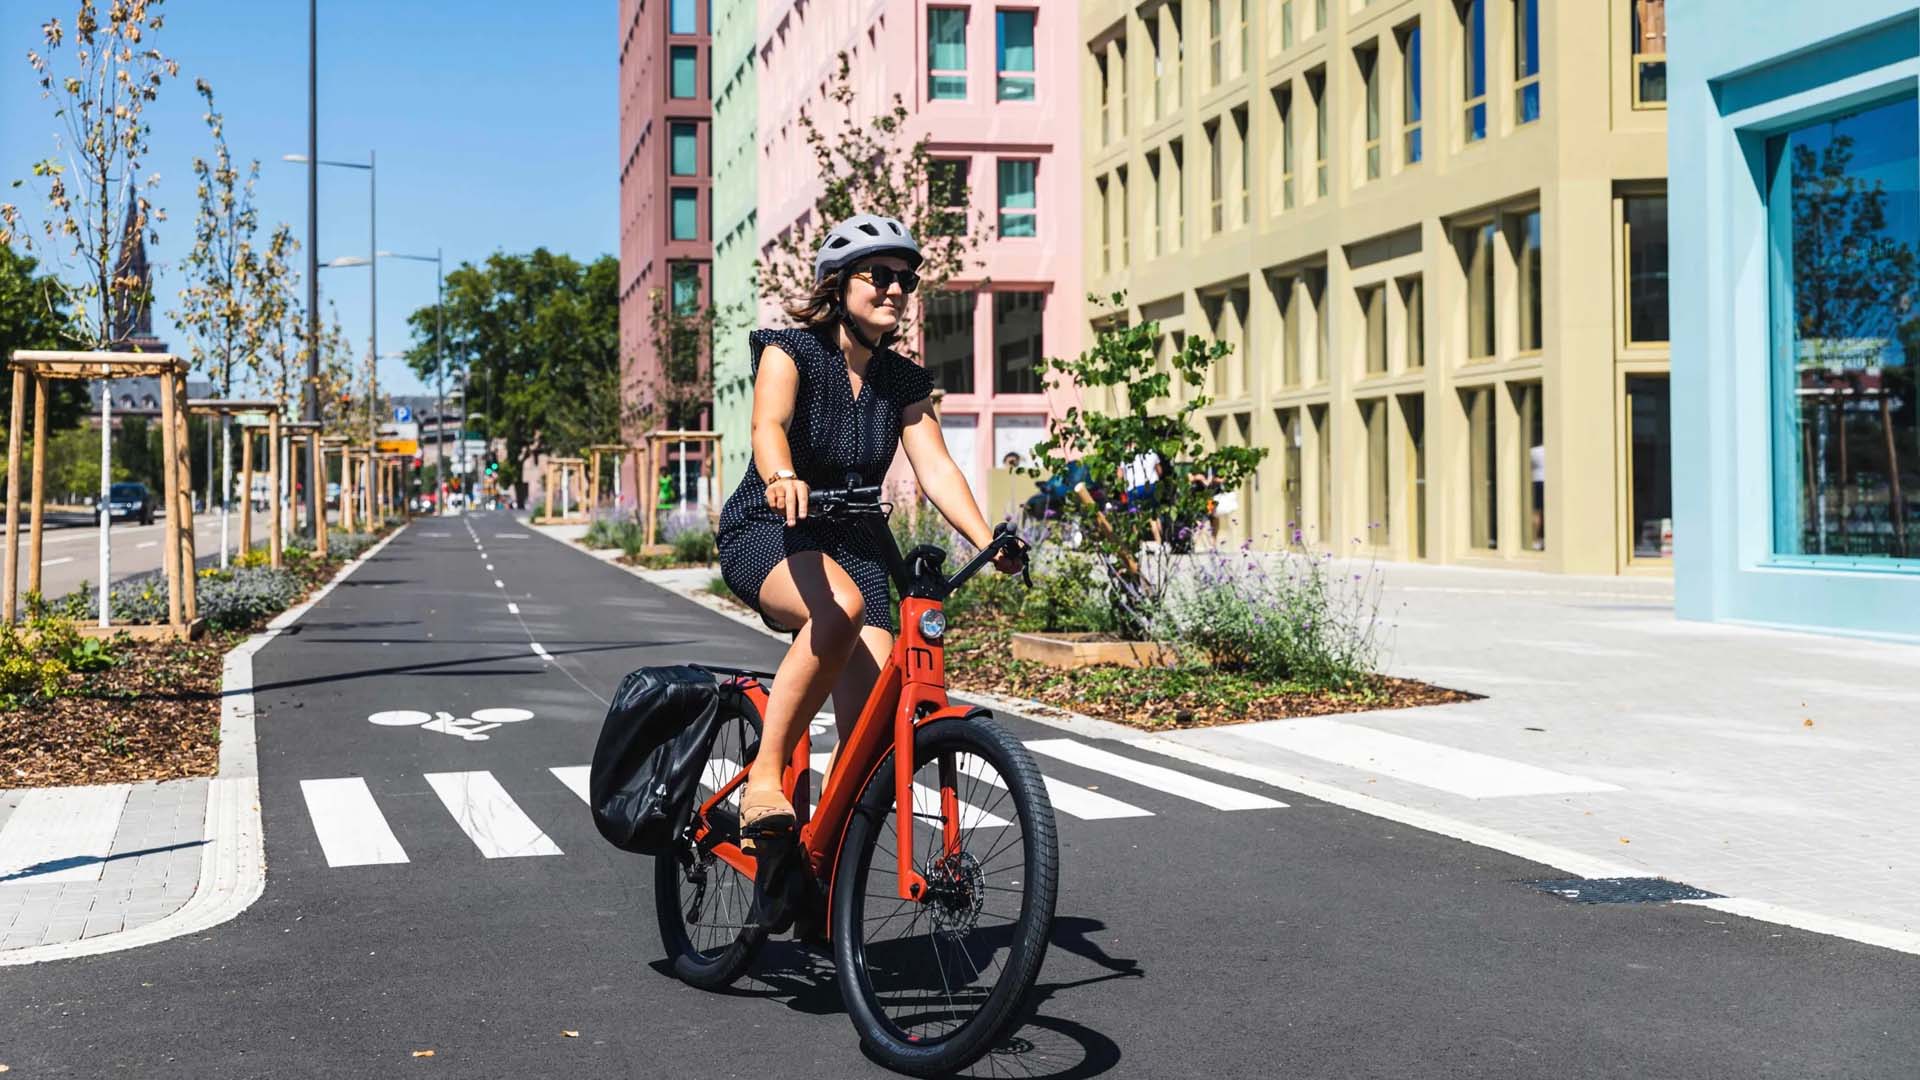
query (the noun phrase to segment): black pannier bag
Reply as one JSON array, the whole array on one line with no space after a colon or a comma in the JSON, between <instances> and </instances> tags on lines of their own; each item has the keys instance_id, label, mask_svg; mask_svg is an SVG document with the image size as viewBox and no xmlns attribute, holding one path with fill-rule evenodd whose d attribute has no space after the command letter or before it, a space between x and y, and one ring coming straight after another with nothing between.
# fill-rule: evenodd
<instances>
[{"instance_id":1,"label":"black pannier bag","mask_svg":"<svg viewBox=\"0 0 1920 1080\"><path fill-rule=\"evenodd\" d=\"M639 668L625 676L610 705L595 751L590 772L589 801L596 827L606 840L621 849L642 854L659 854L670 850L678 832L689 819L710 748L717 731L720 689L711 673L689 666Z\"/></svg>"}]
</instances>

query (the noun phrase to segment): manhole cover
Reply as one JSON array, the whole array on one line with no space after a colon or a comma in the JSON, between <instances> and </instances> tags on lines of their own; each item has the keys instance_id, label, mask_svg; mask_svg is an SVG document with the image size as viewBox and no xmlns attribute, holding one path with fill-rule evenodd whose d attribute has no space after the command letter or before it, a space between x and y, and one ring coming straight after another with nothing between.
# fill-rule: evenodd
<instances>
[{"instance_id":1,"label":"manhole cover","mask_svg":"<svg viewBox=\"0 0 1920 1080\"><path fill-rule=\"evenodd\" d=\"M1720 898L1720 896L1685 884L1657 878L1607 878L1585 879L1526 880L1519 883L1572 902L1588 904L1651 903Z\"/></svg>"}]
</instances>

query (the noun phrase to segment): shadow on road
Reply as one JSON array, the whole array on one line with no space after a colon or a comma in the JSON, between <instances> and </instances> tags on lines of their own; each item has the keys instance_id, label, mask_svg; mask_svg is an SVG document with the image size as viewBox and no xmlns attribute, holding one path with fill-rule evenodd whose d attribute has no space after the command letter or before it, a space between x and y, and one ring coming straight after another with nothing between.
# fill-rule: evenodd
<instances>
[{"instance_id":1,"label":"shadow on road","mask_svg":"<svg viewBox=\"0 0 1920 1080\"><path fill-rule=\"evenodd\" d=\"M545 665L509 666L509 662L536 659L524 646L507 653L462 657L446 660L392 665L378 668L361 668L327 674L257 684L248 691L230 691L262 694L270 691L400 675L477 677L521 676L536 675L545 670ZM660 642L621 642L591 647L548 650L555 657L570 655L689 644L692 639ZM310 639L311 644L343 639ZM429 641L414 644L445 644L449 642Z\"/></svg>"}]
</instances>

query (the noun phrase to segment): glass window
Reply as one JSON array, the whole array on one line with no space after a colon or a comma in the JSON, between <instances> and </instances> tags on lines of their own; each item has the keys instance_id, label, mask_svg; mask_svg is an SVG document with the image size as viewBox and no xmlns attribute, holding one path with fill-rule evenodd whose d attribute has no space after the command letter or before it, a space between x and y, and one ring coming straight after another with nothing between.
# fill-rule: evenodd
<instances>
[{"instance_id":1,"label":"glass window","mask_svg":"<svg viewBox=\"0 0 1920 1080\"><path fill-rule=\"evenodd\" d=\"M1463 43L1463 132L1466 143L1485 139L1487 124L1487 76L1486 71L1485 0L1463 0L1460 7Z\"/></svg>"},{"instance_id":2,"label":"glass window","mask_svg":"<svg viewBox=\"0 0 1920 1080\"><path fill-rule=\"evenodd\" d=\"M670 46L670 96L674 98L693 98L697 96L697 46Z\"/></svg>"},{"instance_id":3,"label":"glass window","mask_svg":"<svg viewBox=\"0 0 1920 1080\"><path fill-rule=\"evenodd\" d=\"M1406 431L1405 444L1408 486L1405 495L1409 518L1413 525L1413 554L1418 558L1427 558L1427 520L1425 492L1424 399L1420 394L1404 395L1399 399Z\"/></svg>"},{"instance_id":4,"label":"glass window","mask_svg":"<svg viewBox=\"0 0 1920 1080\"><path fill-rule=\"evenodd\" d=\"M1515 100L1516 125L1538 120L1541 114L1540 72L1541 68L1538 17L1538 0L1514 0Z\"/></svg>"},{"instance_id":5,"label":"glass window","mask_svg":"<svg viewBox=\"0 0 1920 1080\"><path fill-rule=\"evenodd\" d=\"M1390 532L1389 514L1390 510L1388 468L1388 412L1386 399L1374 399L1360 402L1361 415L1366 435L1367 455L1367 510L1366 535L1369 544L1384 545L1389 542Z\"/></svg>"},{"instance_id":6,"label":"glass window","mask_svg":"<svg viewBox=\"0 0 1920 1080\"><path fill-rule=\"evenodd\" d=\"M1280 44L1282 49L1289 49L1294 45L1295 37L1296 17L1294 7L1294 0L1282 0L1280 7Z\"/></svg>"},{"instance_id":7,"label":"glass window","mask_svg":"<svg viewBox=\"0 0 1920 1080\"><path fill-rule=\"evenodd\" d=\"M1324 71L1317 71L1308 75L1310 89L1314 98L1315 126L1315 160L1316 168L1315 185L1317 197L1325 197L1328 193L1328 170L1327 166L1331 107Z\"/></svg>"},{"instance_id":8,"label":"glass window","mask_svg":"<svg viewBox=\"0 0 1920 1080\"><path fill-rule=\"evenodd\" d=\"M1035 11L1003 11L996 12L998 76L996 94L998 100L1033 100L1035 96Z\"/></svg>"},{"instance_id":9,"label":"glass window","mask_svg":"<svg viewBox=\"0 0 1920 1080\"><path fill-rule=\"evenodd\" d=\"M1768 141L1768 205L1772 294L1775 547L1781 554L1859 559L1920 559L1920 411L1915 374L1920 364L1920 320L1913 317L1920 286L1920 113L1910 96L1806 125Z\"/></svg>"},{"instance_id":10,"label":"glass window","mask_svg":"<svg viewBox=\"0 0 1920 1080\"><path fill-rule=\"evenodd\" d=\"M1497 441L1495 437L1495 405L1492 387L1462 390L1463 405L1467 414L1469 441L1469 543L1472 548L1493 550L1498 548L1498 488Z\"/></svg>"},{"instance_id":11,"label":"glass window","mask_svg":"<svg viewBox=\"0 0 1920 1080\"><path fill-rule=\"evenodd\" d=\"M993 293L994 391L999 394L1032 394L1042 392L1039 363L1042 353L1042 333L1045 293L1003 291Z\"/></svg>"},{"instance_id":12,"label":"glass window","mask_svg":"<svg viewBox=\"0 0 1920 1080\"><path fill-rule=\"evenodd\" d=\"M1328 18L1328 0L1314 0L1315 32L1326 29Z\"/></svg>"},{"instance_id":13,"label":"glass window","mask_svg":"<svg viewBox=\"0 0 1920 1080\"><path fill-rule=\"evenodd\" d=\"M1666 196L1632 196L1623 199L1624 236L1627 270L1627 339L1629 343L1663 343L1669 340L1669 299Z\"/></svg>"},{"instance_id":14,"label":"glass window","mask_svg":"<svg viewBox=\"0 0 1920 1080\"><path fill-rule=\"evenodd\" d=\"M1323 268L1307 271L1302 280L1307 299L1311 306L1312 324L1312 335L1302 343L1311 348L1311 353L1306 357L1313 383L1325 381L1327 374L1325 361L1328 324L1326 317L1326 272Z\"/></svg>"},{"instance_id":15,"label":"glass window","mask_svg":"<svg viewBox=\"0 0 1920 1080\"><path fill-rule=\"evenodd\" d=\"M1105 177L1099 177L1096 182L1099 204L1100 235L1099 242L1100 269L1102 273L1110 273L1113 269L1111 260L1112 240L1112 206L1109 180Z\"/></svg>"},{"instance_id":16,"label":"glass window","mask_svg":"<svg viewBox=\"0 0 1920 1080\"><path fill-rule=\"evenodd\" d=\"M1665 0L1634 0L1632 34L1634 107L1664 108L1666 101L1666 31L1664 15Z\"/></svg>"},{"instance_id":17,"label":"glass window","mask_svg":"<svg viewBox=\"0 0 1920 1080\"><path fill-rule=\"evenodd\" d=\"M1279 205L1283 211L1294 207L1295 135L1293 120L1291 86L1285 86L1275 90L1274 95L1280 123L1279 144L1280 167L1277 172L1280 188Z\"/></svg>"},{"instance_id":18,"label":"glass window","mask_svg":"<svg viewBox=\"0 0 1920 1080\"><path fill-rule=\"evenodd\" d=\"M1174 139L1168 145L1169 183L1172 195L1172 210L1168 235L1169 243L1175 247L1185 247L1188 236L1185 227L1187 223L1184 176L1184 153L1182 140Z\"/></svg>"},{"instance_id":19,"label":"glass window","mask_svg":"<svg viewBox=\"0 0 1920 1080\"><path fill-rule=\"evenodd\" d=\"M1002 159L998 163L999 197L999 236L1004 237L1033 237L1037 236L1036 185L1037 162L1029 159Z\"/></svg>"},{"instance_id":20,"label":"glass window","mask_svg":"<svg viewBox=\"0 0 1920 1080\"><path fill-rule=\"evenodd\" d=\"M1305 525L1302 500L1301 451L1303 436L1300 409L1288 409L1280 411L1280 423L1284 450L1283 507L1286 516L1286 542L1296 544L1302 542Z\"/></svg>"},{"instance_id":21,"label":"glass window","mask_svg":"<svg viewBox=\"0 0 1920 1080\"><path fill-rule=\"evenodd\" d=\"M1542 551L1546 548L1545 511L1546 485L1546 456L1542 410L1541 385L1538 381L1514 384L1511 389L1520 433L1520 473L1528 479L1521 489L1521 524L1523 545L1529 550Z\"/></svg>"},{"instance_id":22,"label":"glass window","mask_svg":"<svg viewBox=\"0 0 1920 1080\"><path fill-rule=\"evenodd\" d=\"M1281 322L1282 384L1287 387L1295 387L1301 383L1300 330L1299 307L1296 294L1296 278L1279 278L1274 285L1275 300L1278 306Z\"/></svg>"},{"instance_id":23,"label":"glass window","mask_svg":"<svg viewBox=\"0 0 1920 1080\"><path fill-rule=\"evenodd\" d=\"M698 310L700 298L700 273L698 265L693 263L673 263L670 270L671 300L673 311L680 315L690 315Z\"/></svg>"},{"instance_id":24,"label":"glass window","mask_svg":"<svg viewBox=\"0 0 1920 1080\"><path fill-rule=\"evenodd\" d=\"M697 34L696 23L695 0L672 0L670 8L670 34Z\"/></svg>"},{"instance_id":25,"label":"glass window","mask_svg":"<svg viewBox=\"0 0 1920 1080\"><path fill-rule=\"evenodd\" d=\"M1224 177L1225 167L1223 141L1218 120L1206 125L1203 132L1207 144L1210 228L1212 233L1217 234L1224 231Z\"/></svg>"},{"instance_id":26,"label":"glass window","mask_svg":"<svg viewBox=\"0 0 1920 1080\"><path fill-rule=\"evenodd\" d=\"M1364 321L1365 339L1365 371L1367 375L1382 374L1387 372L1386 313L1386 298L1384 285L1373 285L1359 290L1359 297Z\"/></svg>"},{"instance_id":27,"label":"glass window","mask_svg":"<svg viewBox=\"0 0 1920 1080\"><path fill-rule=\"evenodd\" d=\"M1375 180L1381 176L1382 157L1381 144L1382 123L1378 73L1378 47L1369 47L1355 52L1363 87L1365 119L1365 176L1367 180Z\"/></svg>"},{"instance_id":28,"label":"glass window","mask_svg":"<svg viewBox=\"0 0 1920 1080\"><path fill-rule=\"evenodd\" d=\"M1163 201L1161 156L1157 151L1146 156L1150 184L1147 194L1150 219L1151 244L1149 250L1150 257L1156 257L1165 253L1163 229Z\"/></svg>"},{"instance_id":29,"label":"glass window","mask_svg":"<svg viewBox=\"0 0 1920 1080\"><path fill-rule=\"evenodd\" d=\"M1131 262L1130 233L1130 213L1128 169L1123 165L1116 171L1117 195L1117 213L1120 241L1120 263L1124 266Z\"/></svg>"},{"instance_id":30,"label":"glass window","mask_svg":"<svg viewBox=\"0 0 1920 1080\"><path fill-rule=\"evenodd\" d=\"M1418 22L1414 22L1402 32L1401 41L1403 56L1402 146L1404 164L1411 165L1422 160L1423 101L1422 72L1421 31Z\"/></svg>"},{"instance_id":31,"label":"glass window","mask_svg":"<svg viewBox=\"0 0 1920 1080\"><path fill-rule=\"evenodd\" d=\"M1669 382L1667 375L1629 376L1626 381L1630 481L1628 522L1632 559L1669 558L1673 555L1672 469Z\"/></svg>"},{"instance_id":32,"label":"glass window","mask_svg":"<svg viewBox=\"0 0 1920 1080\"><path fill-rule=\"evenodd\" d=\"M1225 53L1223 0L1208 0L1208 86L1217 86L1223 81L1225 73Z\"/></svg>"},{"instance_id":33,"label":"glass window","mask_svg":"<svg viewBox=\"0 0 1920 1080\"><path fill-rule=\"evenodd\" d=\"M1467 320L1468 326L1467 355L1470 360L1493 357L1495 349L1494 252L1495 226L1489 222L1460 230L1459 237L1463 267L1467 281Z\"/></svg>"},{"instance_id":34,"label":"glass window","mask_svg":"<svg viewBox=\"0 0 1920 1080\"><path fill-rule=\"evenodd\" d=\"M1309 412L1316 442L1316 462L1317 526L1320 542L1329 543L1332 537L1333 476L1332 469L1332 442L1329 422L1330 415L1326 405L1309 407Z\"/></svg>"},{"instance_id":35,"label":"glass window","mask_svg":"<svg viewBox=\"0 0 1920 1080\"><path fill-rule=\"evenodd\" d=\"M938 210L929 230L934 235L965 235L970 199L970 160L965 158L938 158L929 161L928 168L931 202Z\"/></svg>"},{"instance_id":36,"label":"glass window","mask_svg":"<svg viewBox=\"0 0 1920 1080\"><path fill-rule=\"evenodd\" d=\"M1519 343L1519 352L1535 352L1541 350L1543 340L1541 223L1539 210L1534 210L1514 218L1515 267L1518 289Z\"/></svg>"},{"instance_id":37,"label":"glass window","mask_svg":"<svg viewBox=\"0 0 1920 1080\"><path fill-rule=\"evenodd\" d=\"M1419 275L1401 279L1399 284L1405 315L1405 327L1403 345L1403 366L1405 370L1418 370L1424 366L1424 304L1422 279Z\"/></svg>"},{"instance_id":38,"label":"glass window","mask_svg":"<svg viewBox=\"0 0 1920 1080\"><path fill-rule=\"evenodd\" d=\"M1101 126L1101 146L1109 145L1113 138L1112 109L1114 101L1111 70L1105 46L1101 46L1096 49L1094 58L1099 86L1099 95Z\"/></svg>"},{"instance_id":39,"label":"glass window","mask_svg":"<svg viewBox=\"0 0 1920 1080\"><path fill-rule=\"evenodd\" d=\"M934 291L925 295L925 363L936 384L951 394L970 394L974 392L974 347L973 328L976 293L963 291Z\"/></svg>"},{"instance_id":40,"label":"glass window","mask_svg":"<svg viewBox=\"0 0 1920 1080\"><path fill-rule=\"evenodd\" d=\"M698 172L698 132L696 124L675 122L671 126L671 174L678 176L692 176Z\"/></svg>"},{"instance_id":41,"label":"glass window","mask_svg":"<svg viewBox=\"0 0 1920 1080\"><path fill-rule=\"evenodd\" d=\"M698 225L698 191L692 188L673 188L671 194L671 211L672 217L671 238L675 240L695 240L699 238Z\"/></svg>"},{"instance_id":42,"label":"glass window","mask_svg":"<svg viewBox=\"0 0 1920 1080\"><path fill-rule=\"evenodd\" d=\"M1238 160L1237 194L1238 210L1237 224L1245 226L1251 219L1251 175L1250 162L1252 154L1248 140L1249 128L1249 117L1247 108L1243 106L1231 112L1235 138L1235 150Z\"/></svg>"},{"instance_id":43,"label":"glass window","mask_svg":"<svg viewBox=\"0 0 1920 1080\"><path fill-rule=\"evenodd\" d=\"M967 10L962 8L929 8L928 38L929 98L935 100L960 100L966 98L966 46Z\"/></svg>"}]
</instances>

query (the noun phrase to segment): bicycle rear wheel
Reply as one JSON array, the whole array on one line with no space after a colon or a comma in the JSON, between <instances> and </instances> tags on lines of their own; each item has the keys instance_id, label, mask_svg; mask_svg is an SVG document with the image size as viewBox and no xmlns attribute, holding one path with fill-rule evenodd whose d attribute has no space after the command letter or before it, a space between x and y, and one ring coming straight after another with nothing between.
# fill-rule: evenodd
<instances>
[{"instance_id":1,"label":"bicycle rear wheel","mask_svg":"<svg viewBox=\"0 0 1920 1080\"><path fill-rule=\"evenodd\" d=\"M833 931L837 979L856 1029L871 1052L888 1067L913 1075L940 1075L968 1066L993 1047L1017 1022L1045 955L1057 894L1058 856L1054 815L1039 771L1024 746L990 720L942 719L916 729L912 866L929 882L926 901L900 900L893 756L889 754L866 786L847 830L833 885ZM958 843L947 843L942 806L948 789L957 800Z\"/></svg>"},{"instance_id":2,"label":"bicycle rear wheel","mask_svg":"<svg viewBox=\"0 0 1920 1080\"><path fill-rule=\"evenodd\" d=\"M738 844L739 809L744 786L738 787L708 813L705 841L694 841L702 805L749 763L760 735L760 718L753 704L740 692L722 692L718 732L709 751L698 800L674 851L655 856L655 903L660 936L676 975L690 985L711 989L728 985L746 972L767 935L750 921L754 892L752 879L715 856L711 846L718 841Z\"/></svg>"}]
</instances>

